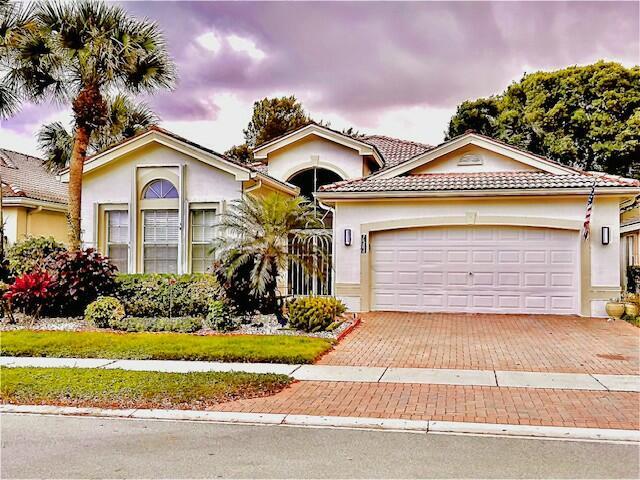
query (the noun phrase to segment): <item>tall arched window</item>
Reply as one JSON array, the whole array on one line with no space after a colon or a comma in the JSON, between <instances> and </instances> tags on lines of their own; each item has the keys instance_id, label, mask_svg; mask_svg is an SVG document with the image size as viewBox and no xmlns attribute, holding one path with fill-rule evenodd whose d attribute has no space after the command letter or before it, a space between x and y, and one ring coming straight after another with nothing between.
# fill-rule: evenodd
<instances>
[{"instance_id":1,"label":"tall arched window","mask_svg":"<svg viewBox=\"0 0 640 480\"><path fill-rule=\"evenodd\" d=\"M174 185L170 181L163 179L159 179L151 182L146 188L143 197L145 199L175 199L179 197L178 192Z\"/></svg>"},{"instance_id":2,"label":"tall arched window","mask_svg":"<svg viewBox=\"0 0 640 480\"><path fill-rule=\"evenodd\" d=\"M165 179L157 179L149 183L143 191L142 219L143 227L143 267L145 273L178 273L178 248L180 231L179 210L178 202L179 194L173 183ZM164 200L164 202L155 203L156 200Z\"/></svg>"}]
</instances>

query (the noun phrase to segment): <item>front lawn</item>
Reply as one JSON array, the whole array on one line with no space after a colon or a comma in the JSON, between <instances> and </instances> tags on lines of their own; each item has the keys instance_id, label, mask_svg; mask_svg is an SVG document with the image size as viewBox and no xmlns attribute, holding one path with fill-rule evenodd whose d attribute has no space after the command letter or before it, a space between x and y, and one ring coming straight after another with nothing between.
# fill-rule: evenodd
<instances>
[{"instance_id":1,"label":"front lawn","mask_svg":"<svg viewBox=\"0 0 640 480\"><path fill-rule=\"evenodd\" d=\"M21 330L0 333L0 355L8 356L60 357L127 359L192 360L236 362L311 363L333 346L333 342L327 339L298 336L238 335L224 335L196 336L187 334L163 333L62 332Z\"/></svg>"},{"instance_id":2,"label":"front lawn","mask_svg":"<svg viewBox=\"0 0 640 480\"><path fill-rule=\"evenodd\" d=\"M0 373L0 398L2 403L21 404L39 404L109 408L129 408L202 409L227 401L264 396L276 393L288 385L293 380L285 375L243 373L239 372L173 373L71 368L1 368Z\"/></svg>"}]
</instances>

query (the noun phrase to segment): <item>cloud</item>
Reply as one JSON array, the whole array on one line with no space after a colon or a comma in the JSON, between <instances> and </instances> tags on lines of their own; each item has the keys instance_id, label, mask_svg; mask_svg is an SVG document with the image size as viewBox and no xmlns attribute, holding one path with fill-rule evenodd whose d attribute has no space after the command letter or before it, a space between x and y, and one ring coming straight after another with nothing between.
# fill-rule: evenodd
<instances>
[{"instance_id":1,"label":"cloud","mask_svg":"<svg viewBox=\"0 0 640 480\"><path fill-rule=\"evenodd\" d=\"M424 131L422 141L436 143L446 127L447 116L461 101L500 92L526 72L590 63L602 59L619 61L628 66L638 63L640 55L638 18L640 11L638 2L213 2L155 2L123 2L124 7L138 16L148 16L160 23L178 67L180 81L175 91L154 96L150 101L167 125L214 125L230 135L225 147L235 143L249 119L251 102L276 93L296 95L314 116L362 129L402 136L403 131L412 137ZM244 117L226 112L225 108L238 108Z\"/></svg>"}]
</instances>

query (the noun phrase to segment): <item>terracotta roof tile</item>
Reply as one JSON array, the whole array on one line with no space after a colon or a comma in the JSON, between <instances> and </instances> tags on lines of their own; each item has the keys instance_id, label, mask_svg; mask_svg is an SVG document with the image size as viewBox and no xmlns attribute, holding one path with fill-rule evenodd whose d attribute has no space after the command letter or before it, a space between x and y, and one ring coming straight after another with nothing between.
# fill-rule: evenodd
<instances>
[{"instance_id":1,"label":"terracotta roof tile","mask_svg":"<svg viewBox=\"0 0 640 480\"><path fill-rule=\"evenodd\" d=\"M561 175L542 172L484 172L482 173L460 173L426 174L402 176L387 179L383 178L370 177L348 181L339 182L321 187L319 191L332 192L356 192L425 191L449 191L509 189L588 188L592 186L595 179L597 187L614 187L627 186L636 188L640 186L640 182L631 179L613 178L607 175L595 175L587 173L581 173Z\"/></svg>"},{"instance_id":2,"label":"terracotta roof tile","mask_svg":"<svg viewBox=\"0 0 640 480\"><path fill-rule=\"evenodd\" d=\"M4 149L0 149L0 176L2 180L2 196L7 197L20 197L43 201L65 204L67 203L67 186L58 180L55 175L45 169L40 158L35 157Z\"/></svg>"},{"instance_id":3,"label":"terracotta roof tile","mask_svg":"<svg viewBox=\"0 0 640 480\"><path fill-rule=\"evenodd\" d=\"M377 148L383 157L384 163L384 168L389 168L397 165L414 157L434 148L430 145L407 140L403 140L391 137L380 135L367 135L369 136L359 137L358 139Z\"/></svg>"}]
</instances>

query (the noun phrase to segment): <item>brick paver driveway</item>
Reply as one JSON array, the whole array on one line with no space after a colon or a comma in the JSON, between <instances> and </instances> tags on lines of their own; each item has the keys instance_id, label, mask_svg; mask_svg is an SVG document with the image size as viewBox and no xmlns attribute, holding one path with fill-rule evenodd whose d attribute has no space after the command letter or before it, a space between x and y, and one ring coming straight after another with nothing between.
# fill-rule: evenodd
<instances>
[{"instance_id":1,"label":"brick paver driveway","mask_svg":"<svg viewBox=\"0 0 640 480\"><path fill-rule=\"evenodd\" d=\"M438 368L617 374L640 374L640 330L624 321L609 322L605 319L585 318L574 316L468 314L429 314L376 312L364 315L362 323L333 350L317 363L340 365Z\"/></svg>"}]
</instances>

